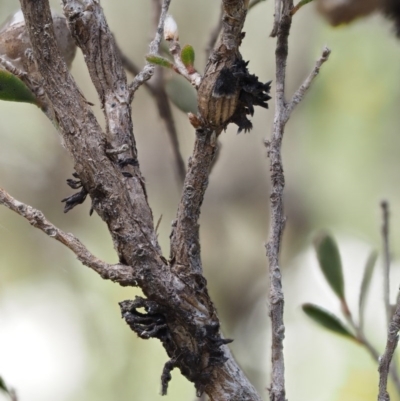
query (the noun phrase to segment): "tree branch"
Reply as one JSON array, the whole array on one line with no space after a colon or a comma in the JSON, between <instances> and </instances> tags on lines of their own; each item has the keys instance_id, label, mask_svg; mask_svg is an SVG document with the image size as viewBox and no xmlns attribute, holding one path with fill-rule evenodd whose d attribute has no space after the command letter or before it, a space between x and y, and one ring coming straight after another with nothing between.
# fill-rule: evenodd
<instances>
[{"instance_id":1,"label":"tree branch","mask_svg":"<svg viewBox=\"0 0 400 401\"><path fill-rule=\"evenodd\" d=\"M159 51L161 41L163 36L164 26L165 20L167 16L169 7L171 0L163 0L160 16L159 22L154 40L150 43L149 50L149 54L157 55ZM152 77L154 70L155 66L149 63L147 63L141 72L137 74L134 80L130 86L131 96L131 100L135 92L142 84Z\"/></svg>"},{"instance_id":2,"label":"tree branch","mask_svg":"<svg viewBox=\"0 0 400 401\"><path fill-rule=\"evenodd\" d=\"M365 335L363 327L361 327L360 323L356 324L353 318L351 312L345 315L350 325L356 333L357 339L362 346L366 349L371 356L373 360L379 364L380 360L380 356L378 351L376 349L370 342ZM397 369L394 363L390 368L390 374L391 376L397 391L400 395L400 378Z\"/></svg>"},{"instance_id":3,"label":"tree branch","mask_svg":"<svg viewBox=\"0 0 400 401\"><path fill-rule=\"evenodd\" d=\"M272 374L270 390L270 401L285 401L285 370L283 350L283 342L285 331L283 316L284 308L284 299L279 258L282 236L286 220L283 209L283 194L285 183L281 152L283 138L285 126L294 108L302 99L305 93L318 73L320 67L329 55L329 50L325 49L322 57L318 62L309 76L295 94L291 102L287 103L285 97L285 88L286 68L288 53L288 39L292 21L291 10L293 6L293 0L275 0L275 24L271 36L277 36L277 41L275 53L276 59L276 88L274 126L271 141L266 141L270 162L271 189L270 202L270 233L266 249L269 265L269 274L270 280L269 297L272 338Z\"/></svg>"},{"instance_id":4,"label":"tree branch","mask_svg":"<svg viewBox=\"0 0 400 401\"><path fill-rule=\"evenodd\" d=\"M152 96L156 104L160 118L164 121L168 135L172 148L176 176L179 184L182 185L185 177L186 171L185 163L179 148L178 134L176 128L175 121L173 116L170 102L165 87L164 73L162 68L155 67L155 76L152 81L143 82L140 78L140 82L144 83L146 87ZM117 44L117 49L121 59L122 64L127 71L136 77L140 73L140 69L124 54ZM157 5L160 2L157 0ZM158 11L158 16L161 14Z\"/></svg>"},{"instance_id":5,"label":"tree branch","mask_svg":"<svg viewBox=\"0 0 400 401\"><path fill-rule=\"evenodd\" d=\"M185 265L185 271L193 273L202 274L202 267L200 253L199 230L198 220L200 215L200 210L208 183L211 168L217 149L213 131L202 127L196 131L196 140L193 154L189 161L188 170L184 184L183 192L171 236L171 245L170 258L173 264L178 268ZM241 41L241 32L245 21L249 0L222 0L222 15L223 27L220 39L210 56L206 70L217 60L218 67L231 60L232 53L236 54ZM222 47L230 52L219 52Z\"/></svg>"},{"instance_id":6,"label":"tree branch","mask_svg":"<svg viewBox=\"0 0 400 401\"><path fill-rule=\"evenodd\" d=\"M218 18L217 24L216 25L212 30L206 49L206 56L209 57L210 53L213 49L217 41L223 25L223 16L224 10L221 4L220 8L220 12Z\"/></svg>"},{"instance_id":7,"label":"tree branch","mask_svg":"<svg viewBox=\"0 0 400 401\"><path fill-rule=\"evenodd\" d=\"M381 201L382 216L383 215L382 231L384 263L384 278L383 282L384 298L384 303L386 314L386 321L388 326L391 320L393 311L390 302L390 258L389 235L389 205L387 201Z\"/></svg>"},{"instance_id":8,"label":"tree branch","mask_svg":"<svg viewBox=\"0 0 400 401\"><path fill-rule=\"evenodd\" d=\"M107 279L125 286L136 286L137 279L132 268L121 264L110 265L95 257L73 234L64 232L55 226L46 219L42 212L17 200L7 193L4 189L0 188L0 203L21 216L28 220L31 225L39 229L51 238L57 240L71 250L77 257L79 261L86 266L92 269L100 275L103 279Z\"/></svg>"},{"instance_id":9,"label":"tree branch","mask_svg":"<svg viewBox=\"0 0 400 401\"><path fill-rule=\"evenodd\" d=\"M379 388L378 401L390 401L390 397L387 388L387 384L388 378L390 371L390 365L398 343L399 338L398 334L400 330L400 304L397 304L395 312L388 327L387 342L384 354L382 356L379 361Z\"/></svg>"},{"instance_id":10,"label":"tree branch","mask_svg":"<svg viewBox=\"0 0 400 401\"><path fill-rule=\"evenodd\" d=\"M82 50L92 79L98 92L105 113L107 130L103 133L88 104L80 92L60 56L55 40L48 0L21 0L35 59L43 79L43 87L52 105L65 146L74 161L75 169L84 188L92 199L94 209L107 224L121 263L132 267L138 283L146 297L120 303L123 316L132 329L143 338L159 338L171 359L166 363L162 376L163 390L166 391L172 368L178 367L186 378L194 383L198 393L206 392L213 401L261 401L259 397L230 354L225 344L230 341L222 338L217 314L208 294L204 277L187 266L168 263L161 253L154 228L151 210L148 204L144 181L139 168L130 110L130 90L111 34L98 1L90 0L63 0L64 9L73 36ZM189 185L185 186L183 199L195 199L199 208L209 171L198 171L199 193L194 194ZM210 137L198 139L198 152L204 152L208 164L214 150L210 149ZM129 149L124 153L106 153L110 150L121 149L126 144ZM184 229L186 222L181 222L174 230L180 231ZM150 50L158 50L157 37ZM166 5L170 3L165 0L162 15L166 15ZM161 39L162 27L161 21L157 36ZM184 247L185 252L193 253L193 249ZM195 261L199 250L194 249ZM194 211L194 216L198 217L199 211ZM199 168L204 164L195 162Z\"/></svg>"},{"instance_id":11,"label":"tree branch","mask_svg":"<svg viewBox=\"0 0 400 401\"><path fill-rule=\"evenodd\" d=\"M202 129L196 130L196 140L193 154L189 160L188 170L185 180L181 200L178 209L176 221L173 224L173 228L171 238L171 246L170 259L172 266L178 270L182 270L197 274L202 274L202 267L200 251L199 230L198 220L200 215L200 210L208 183L209 175L216 151L217 147L212 142L211 136L212 132Z\"/></svg>"},{"instance_id":12,"label":"tree branch","mask_svg":"<svg viewBox=\"0 0 400 401\"><path fill-rule=\"evenodd\" d=\"M276 37L278 32L279 26L281 19L281 13L282 5L284 0L275 0L274 5L274 20L273 27L272 31L270 35L272 37ZM293 7L293 3L292 1L292 5Z\"/></svg>"},{"instance_id":13,"label":"tree branch","mask_svg":"<svg viewBox=\"0 0 400 401\"><path fill-rule=\"evenodd\" d=\"M327 61L331 52L330 48L324 47L321 57L317 60L314 68L304 82L295 93L287 107L287 113L290 115L293 110L297 105L297 104L301 102L306 93L309 89L313 81L319 73L321 67L323 63Z\"/></svg>"},{"instance_id":14,"label":"tree branch","mask_svg":"<svg viewBox=\"0 0 400 401\"><path fill-rule=\"evenodd\" d=\"M165 124L169 139L172 147L176 178L177 178L180 186L182 185L185 177L186 171L185 163L182 157L179 147L178 134L177 132L169 98L165 89L165 80L164 69L161 67L156 67L155 71L155 75L151 83L148 88L156 103L159 115ZM162 13L162 6L160 0L153 0L154 18L156 27Z\"/></svg>"}]
</instances>

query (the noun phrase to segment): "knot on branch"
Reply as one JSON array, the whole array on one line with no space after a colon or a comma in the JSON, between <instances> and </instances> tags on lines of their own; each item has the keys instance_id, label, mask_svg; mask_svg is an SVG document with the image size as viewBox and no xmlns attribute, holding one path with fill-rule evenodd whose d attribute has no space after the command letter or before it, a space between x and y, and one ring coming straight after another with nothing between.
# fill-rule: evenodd
<instances>
[{"instance_id":1,"label":"knot on branch","mask_svg":"<svg viewBox=\"0 0 400 401\"><path fill-rule=\"evenodd\" d=\"M284 175L282 164L279 162L275 162L272 164L271 171L271 177L272 185L275 189L278 186L282 188L283 188L285 184L285 180Z\"/></svg>"},{"instance_id":2,"label":"knot on branch","mask_svg":"<svg viewBox=\"0 0 400 401\"><path fill-rule=\"evenodd\" d=\"M219 332L219 322L213 320L208 324L199 325L196 321L192 322L188 316L187 327L187 332L182 332L182 323L177 321L177 315L180 311L169 311L163 306L153 301L141 297L137 297L133 300L120 302L122 316L134 332L142 339L157 338L161 341L170 359L164 367L161 379L162 383L162 393L166 395L168 384L171 378L170 372L177 366L183 375L194 384L198 393L203 393L206 386L210 384L213 368L224 363L227 359L221 346L234 341L222 338ZM145 313L138 310L144 308Z\"/></svg>"},{"instance_id":3,"label":"knot on branch","mask_svg":"<svg viewBox=\"0 0 400 401\"><path fill-rule=\"evenodd\" d=\"M137 296L134 301L124 301L120 303L120 305L122 316L134 332L142 339L157 338L163 342L168 340L168 333L165 316L160 312L160 308L157 303L151 301ZM139 312L138 308L144 308L146 313Z\"/></svg>"}]
</instances>

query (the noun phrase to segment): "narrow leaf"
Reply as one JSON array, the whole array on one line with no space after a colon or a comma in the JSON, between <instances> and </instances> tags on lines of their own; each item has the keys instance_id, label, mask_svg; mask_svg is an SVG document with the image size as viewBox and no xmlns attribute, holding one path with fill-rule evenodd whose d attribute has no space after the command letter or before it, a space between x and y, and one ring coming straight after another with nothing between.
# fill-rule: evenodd
<instances>
[{"instance_id":1,"label":"narrow leaf","mask_svg":"<svg viewBox=\"0 0 400 401\"><path fill-rule=\"evenodd\" d=\"M306 314L308 316L320 325L329 330L333 332L347 337L357 341L356 337L349 331L339 319L339 318L330 312L316 305L312 304L305 304L301 307Z\"/></svg>"},{"instance_id":2,"label":"narrow leaf","mask_svg":"<svg viewBox=\"0 0 400 401\"><path fill-rule=\"evenodd\" d=\"M8 393L9 391L2 377L0 375L0 390L4 391L4 392Z\"/></svg>"},{"instance_id":3,"label":"narrow leaf","mask_svg":"<svg viewBox=\"0 0 400 401\"><path fill-rule=\"evenodd\" d=\"M344 288L344 284L340 254L338 247L333 237L326 233L320 233L315 240L315 246L320 267L327 281L335 293L341 300L345 300Z\"/></svg>"},{"instance_id":4,"label":"narrow leaf","mask_svg":"<svg viewBox=\"0 0 400 401\"><path fill-rule=\"evenodd\" d=\"M195 58L195 53L194 48L190 45L186 45L182 48L181 53L181 58L184 65L188 68L192 68L194 64Z\"/></svg>"},{"instance_id":5,"label":"narrow leaf","mask_svg":"<svg viewBox=\"0 0 400 401\"><path fill-rule=\"evenodd\" d=\"M264 1L267 1L265 0L252 0L249 5L249 10L255 6L256 5Z\"/></svg>"},{"instance_id":6,"label":"narrow leaf","mask_svg":"<svg viewBox=\"0 0 400 401\"><path fill-rule=\"evenodd\" d=\"M37 101L35 97L25 84L17 77L9 72L0 68L0 99L3 100L10 101L23 102L37 104Z\"/></svg>"},{"instance_id":7,"label":"narrow leaf","mask_svg":"<svg viewBox=\"0 0 400 401\"><path fill-rule=\"evenodd\" d=\"M372 251L369 256L366 263L360 291L359 300L359 324L362 329L363 325L363 318L367 295L369 290L370 284L372 277L377 258L378 255L376 251Z\"/></svg>"},{"instance_id":8,"label":"narrow leaf","mask_svg":"<svg viewBox=\"0 0 400 401\"><path fill-rule=\"evenodd\" d=\"M163 67L172 69L173 68L173 64L167 59L160 56L154 55L147 55L146 58L146 60L150 63L161 66Z\"/></svg>"},{"instance_id":9,"label":"narrow leaf","mask_svg":"<svg viewBox=\"0 0 400 401\"><path fill-rule=\"evenodd\" d=\"M314 0L302 0L295 6L299 8L311 2L312 1Z\"/></svg>"}]
</instances>

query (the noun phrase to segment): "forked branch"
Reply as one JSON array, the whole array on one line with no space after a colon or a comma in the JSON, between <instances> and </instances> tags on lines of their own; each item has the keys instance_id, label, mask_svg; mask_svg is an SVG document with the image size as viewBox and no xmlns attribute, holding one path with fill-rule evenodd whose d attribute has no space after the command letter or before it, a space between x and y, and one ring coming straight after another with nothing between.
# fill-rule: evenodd
<instances>
[{"instance_id":1,"label":"forked branch","mask_svg":"<svg viewBox=\"0 0 400 401\"><path fill-rule=\"evenodd\" d=\"M260 398L232 357L221 334L219 321L206 287L206 279L201 275L200 252L197 240L200 209L208 180L209 166L215 150L211 145L208 129L198 133L195 149L186 179L182 202L187 202L175 228L175 234L183 243L176 245L175 259L169 262L163 257L154 228L152 213L148 203L145 185L140 169L131 116L130 104L133 88L129 87L115 43L98 0L63 0L64 11L73 37L83 52L91 78L96 88L106 119L106 130L103 132L90 107L79 90L60 56L55 39L48 0L20 0L39 72L43 78L43 88L53 108L65 145L73 160L76 172L85 190L91 196L93 208L107 224L122 266L129 266L146 298L120 303L124 318L133 330L144 338L158 338L163 344L170 359L166 364L162 375L163 391L166 391L171 370L176 367L194 384L199 394L205 391L212 400L259 401ZM167 12L169 1L164 0L160 21L155 40L151 46L151 52L157 52L162 33L163 19ZM244 3L224 0L229 6L241 8ZM146 313L139 311L143 307Z\"/></svg>"},{"instance_id":2,"label":"forked branch","mask_svg":"<svg viewBox=\"0 0 400 401\"><path fill-rule=\"evenodd\" d=\"M325 48L322 57L318 60L314 69L297 91L289 103L286 100L285 90L286 68L288 53L288 39L292 22L291 10L293 6L293 0L275 0L275 22L271 36L277 36L275 56L276 56L276 88L274 125L271 140L266 142L270 161L271 192L270 199L270 234L266 248L269 265L269 276L270 280L269 297L272 337L272 351L271 355L272 369L270 396L270 401L285 401L285 368L283 350L283 344L285 329L283 316L284 308L284 300L281 271L279 259L283 232L286 220L283 208L283 194L285 182L281 151L285 126L294 108L303 98L317 74L322 64L327 60L330 53L329 49Z\"/></svg>"}]
</instances>

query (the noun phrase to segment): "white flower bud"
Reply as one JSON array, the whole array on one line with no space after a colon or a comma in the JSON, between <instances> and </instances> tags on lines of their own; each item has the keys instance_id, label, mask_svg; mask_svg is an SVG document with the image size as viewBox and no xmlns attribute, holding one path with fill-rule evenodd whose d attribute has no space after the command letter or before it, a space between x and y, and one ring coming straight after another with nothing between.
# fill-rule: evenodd
<instances>
[{"instance_id":1,"label":"white flower bud","mask_svg":"<svg viewBox=\"0 0 400 401\"><path fill-rule=\"evenodd\" d=\"M178 27L175 21L172 16L168 14L166 17L164 25L164 39L168 41L173 41L171 40L177 41L179 38Z\"/></svg>"}]
</instances>

